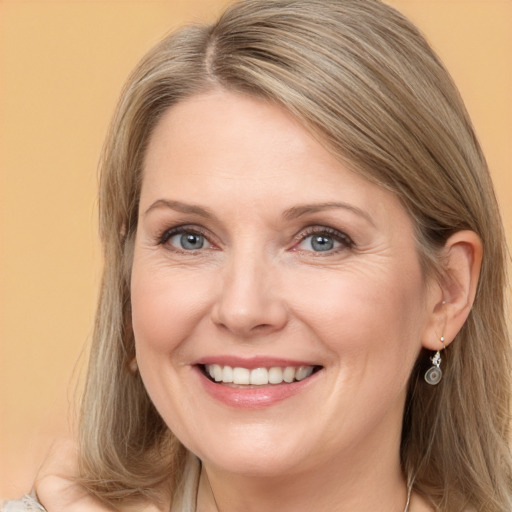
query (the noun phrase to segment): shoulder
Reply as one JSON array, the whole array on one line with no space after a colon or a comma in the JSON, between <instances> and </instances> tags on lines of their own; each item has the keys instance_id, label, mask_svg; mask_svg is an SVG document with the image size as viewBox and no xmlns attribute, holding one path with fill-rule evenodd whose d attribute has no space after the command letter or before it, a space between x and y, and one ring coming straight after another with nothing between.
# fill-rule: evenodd
<instances>
[{"instance_id":1,"label":"shoulder","mask_svg":"<svg viewBox=\"0 0 512 512\"><path fill-rule=\"evenodd\" d=\"M44 507L33 497L29 495L25 495L22 499L16 500L10 500L0 504L0 512L45 512Z\"/></svg>"}]
</instances>

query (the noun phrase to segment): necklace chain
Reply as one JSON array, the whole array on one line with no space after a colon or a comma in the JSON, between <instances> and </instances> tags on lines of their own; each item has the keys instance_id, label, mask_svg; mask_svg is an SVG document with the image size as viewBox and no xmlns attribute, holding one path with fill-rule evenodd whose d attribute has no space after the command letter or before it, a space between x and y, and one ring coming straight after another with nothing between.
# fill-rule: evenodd
<instances>
[{"instance_id":1,"label":"necklace chain","mask_svg":"<svg viewBox=\"0 0 512 512\"><path fill-rule=\"evenodd\" d=\"M409 508L412 490L412 485L408 483L407 487L407 491L406 502L405 507L403 512L409 512ZM217 512L220 512L211 484L210 480L206 474L206 477L215 506Z\"/></svg>"}]
</instances>

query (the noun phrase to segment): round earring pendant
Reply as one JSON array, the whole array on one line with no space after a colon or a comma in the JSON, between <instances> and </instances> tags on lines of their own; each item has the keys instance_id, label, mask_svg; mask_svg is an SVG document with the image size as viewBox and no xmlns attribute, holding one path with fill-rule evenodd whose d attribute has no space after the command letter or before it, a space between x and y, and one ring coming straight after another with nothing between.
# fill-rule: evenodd
<instances>
[{"instance_id":1,"label":"round earring pendant","mask_svg":"<svg viewBox=\"0 0 512 512\"><path fill-rule=\"evenodd\" d=\"M431 385L437 385L440 381L442 377L442 371L441 369L434 366L427 370L424 377L426 382Z\"/></svg>"}]
</instances>

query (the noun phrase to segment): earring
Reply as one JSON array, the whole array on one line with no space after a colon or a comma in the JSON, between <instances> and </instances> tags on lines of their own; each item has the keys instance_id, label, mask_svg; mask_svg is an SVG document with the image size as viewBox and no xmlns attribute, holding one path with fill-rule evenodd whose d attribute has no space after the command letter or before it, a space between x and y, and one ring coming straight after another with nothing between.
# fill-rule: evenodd
<instances>
[{"instance_id":1,"label":"earring","mask_svg":"<svg viewBox=\"0 0 512 512\"><path fill-rule=\"evenodd\" d=\"M426 382L430 385L437 385L441 381L442 377L442 371L440 367L441 363L441 358L440 351L437 351L431 359L432 363L431 367L425 372L424 378ZM443 345L444 350L444 337L441 337L440 340Z\"/></svg>"},{"instance_id":2,"label":"earring","mask_svg":"<svg viewBox=\"0 0 512 512\"><path fill-rule=\"evenodd\" d=\"M136 374L138 370L138 366L137 361L135 356L132 360L130 360L127 366L130 373L135 374Z\"/></svg>"}]
</instances>

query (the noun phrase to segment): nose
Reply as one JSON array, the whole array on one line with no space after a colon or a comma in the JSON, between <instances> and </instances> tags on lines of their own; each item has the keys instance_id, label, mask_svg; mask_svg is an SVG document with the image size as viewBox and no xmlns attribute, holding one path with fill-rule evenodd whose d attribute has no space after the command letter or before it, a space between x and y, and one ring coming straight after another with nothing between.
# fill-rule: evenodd
<instances>
[{"instance_id":1,"label":"nose","mask_svg":"<svg viewBox=\"0 0 512 512\"><path fill-rule=\"evenodd\" d=\"M220 328L230 332L238 338L246 339L277 332L285 326L288 320L288 312L283 295L282 284L276 264L263 258L257 257L254 253L246 254L237 257L233 256L223 269L221 283L221 288L212 309L212 321Z\"/></svg>"}]
</instances>

